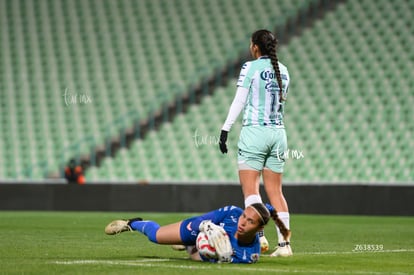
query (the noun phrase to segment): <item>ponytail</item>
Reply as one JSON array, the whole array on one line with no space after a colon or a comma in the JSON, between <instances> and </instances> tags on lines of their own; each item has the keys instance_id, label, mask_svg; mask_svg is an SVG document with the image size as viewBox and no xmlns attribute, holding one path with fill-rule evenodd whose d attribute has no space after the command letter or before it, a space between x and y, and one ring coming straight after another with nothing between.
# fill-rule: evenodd
<instances>
[{"instance_id":1,"label":"ponytail","mask_svg":"<svg viewBox=\"0 0 414 275\"><path fill-rule=\"evenodd\" d=\"M282 88L283 88L281 75L280 71L279 64L276 52L277 44L277 40L271 32L267 30L258 30L252 34L251 39L253 43L259 47L261 54L269 56L271 63L276 75L276 79L278 84L279 90L279 102L285 101L285 98L283 96L283 92Z\"/></svg>"},{"instance_id":2,"label":"ponytail","mask_svg":"<svg viewBox=\"0 0 414 275\"><path fill-rule=\"evenodd\" d=\"M278 216L277 212L274 208L269 210L271 217L274 221L278 228L279 228L280 232L283 236L286 241L290 241L289 240L291 236L291 232L290 230L286 228L285 224L282 222Z\"/></svg>"},{"instance_id":3,"label":"ponytail","mask_svg":"<svg viewBox=\"0 0 414 275\"><path fill-rule=\"evenodd\" d=\"M271 218L275 223L279 229L280 232L283 236L286 241L289 241L291 234L291 230L287 229L285 225L282 221L278 216L277 212L274 207L269 204L257 203L255 203L248 206L249 207L253 208L259 216L261 224L263 226L267 224L270 219Z\"/></svg>"},{"instance_id":4,"label":"ponytail","mask_svg":"<svg viewBox=\"0 0 414 275\"><path fill-rule=\"evenodd\" d=\"M269 45L270 50L269 54L270 60L271 58L271 63L275 72L277 81L279 88L279 102L285 101L285 99L283 96L282 87L282 81L281 74L280 72L278 59L276 53L276 44L277 42L273 43Z\"/></svg>"}]
</instances>

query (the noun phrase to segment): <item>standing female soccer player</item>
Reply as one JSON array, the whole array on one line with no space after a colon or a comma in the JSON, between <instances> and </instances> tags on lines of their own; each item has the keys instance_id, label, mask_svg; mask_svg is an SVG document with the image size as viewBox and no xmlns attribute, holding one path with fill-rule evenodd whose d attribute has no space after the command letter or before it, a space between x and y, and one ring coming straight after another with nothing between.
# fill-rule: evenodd
<instances>
[{"instance_id":1,"label":"standing female soccer player","mask_svg":"<svg viewBox=\"0 0 414 275\"><path fill-rule=\"evenodd\" d=\"M239 178L244 196L245 206L262 202L259 191L260 176L262 175L265 189L272 206L276 208L279 216L289 230L289 213L287 203L282 192L282 175L285 162L284 154L287 149L287 139L283 121L284 100L286 99L290 77L287 68L279 62L276 53L277 40L269 30L258 30L252 34L250 46L251 55L256 60L247 62L243 65L238 79L236 95L232 103L226 120L222 128L219 146L222 153L227 153L226 141L228 133L240 113L244 109L242 128L238 144L239 149L238 160ZM292 256L289 240L284 239L278 228L276 227L278 234L278 247L270 256ZM263 235L261 239L263 251L268 250L268 242Z\"/></svg>"},{"instance_id":2,"label":"standing female soccer player","mask_svg":"<svg viewBox=\"0 0 414 275\"><path fill-rule=\"evenodd\" d=\"M212 229L225 231L231 243L230 252L227 260L232 263L254 263L259 259L260 249L260 242L257 232L263 228L271 217L276 222L281 222L277 216L276 212L272 206L259 203L255 203L246 208L243 212L241 208L233 206L228 206L212 211L200 216L196 216L179 222L163 226L153 221L144 221L140 218L136 218L128 220L116 220L107 225L105 229L105 234L112 235L127 231L137 231L147 236L150 241L158 244L183 245L187 246L191 259L214 262L219 259L209 259L200 254L194 249L199 231ZM285 227L285 233L289 235L289 231ZM219 253L217 245L216 247L217 253Z\"/></svg>"}]
</instances>

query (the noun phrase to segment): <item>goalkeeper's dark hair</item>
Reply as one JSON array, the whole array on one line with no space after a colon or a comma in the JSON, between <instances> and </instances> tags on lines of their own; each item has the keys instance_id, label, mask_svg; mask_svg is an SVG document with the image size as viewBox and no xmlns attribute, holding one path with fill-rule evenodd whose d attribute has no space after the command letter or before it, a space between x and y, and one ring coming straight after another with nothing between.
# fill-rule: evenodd
<instances>
[{"instance_id":1,"label":"goalkeeper's dark hair","mask_svg":"<svg viewBox=\"0 0 414 275\"><path fill-rule=\"evenodd\" d=\"M274 35L270 31L263 29L255 31L252 35L251 38L252 43L258 46L260 51L262 55L266 55L270 57L271 63L276 75L276 79L279 87L279 102L284 101L282 89L282 80L277 57L276 50L278 42Z\"/></svg>"},{"instance_id":2,"label":"goalkeeper's dark hair","mask_svg":"<svg viewBox=\"0 0 414 275\"><path fill-rule=\"evenodd\" d=\"M283 222L282 222L278 216L277 212L274 208L270 210L262 203L255 203L248 206L252 207L256 210L260 217L261 223L262 226L266 225L270 219L271 217L279 229L281 234L284 236L285 240L291 239L290 238L291 233L289 229L287 229Z\"/></svg>"},{"instance_id":3,"label":"goalkeeper's dark hair","mask_svg":"<svg viewBox=\"0 0 414 275\"><path fill-rule=\"evenodd\" d=\"M255 203L248 206L251 207L255 209L257 213L260 217L260 222L262 226L266 225L268 222L271 216L270 212L269 211L266 206L262 203Z\"/></svg>"}]
</instances>

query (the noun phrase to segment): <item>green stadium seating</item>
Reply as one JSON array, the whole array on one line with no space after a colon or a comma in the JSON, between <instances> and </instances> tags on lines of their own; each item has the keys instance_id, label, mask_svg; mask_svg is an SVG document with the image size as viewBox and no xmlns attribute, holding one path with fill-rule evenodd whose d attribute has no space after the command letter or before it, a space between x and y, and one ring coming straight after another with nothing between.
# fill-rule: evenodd
<instances>
[{"instance_id":1,"label":"green stadium seating","mask_svg":"<svg viewBox=\"0 0 414 275\"><path fill-rule=\"evenodd\" d=\"M304 159L294 159L292 150L286 167L285 182L336 182L340 183L413 182L412 170L413 162L409 155L414 147L412 139L413 123L409 121L413 114L409 107L413 102L411 76L413 60L408 46L412 36L394 31L410 21L412 10L407 1L400 2L395 12L389 14L390 4L386 1L364 1L360 3L349 1L341 5L322 20L316 22L313 28L305 30L300 37L296 37L280 49L280 58L289 68L292 76L291 93L288 99L286 121L290 149L304 152ZM227 88L218 88L213 96L205 98L199 106L192 107L186 115L177 117L171 124L164 125L159 131L143 141L136 142L132 150L149 150L145 157L166 161L167 169L165 174L141 173L148 180L161 180L237 181L236 160L238 124L230 135L230 152L228 156L221 155L215 144L203 144L196 146L193 137L196 130L201 137L218 136L220 127L226 115L235 90L233 79ZM147 172L151 166L160 162L139 159L135 160ZM170 147L178 149L172 157ZM150 153L157 149L166 154ZM398 49L399 54L395 55L392 47ZM171 140L180 141L181 146ZM95 177L103 179L98 173Z\"/></svg>"},{"instance_id":2,"label":"green stadium seating","mask_svg":"<svg viewBox=\"0 0 414 275\"><path fill-rule=\"evenodd\" d=\"M148 115L205 78L247 49L250 32L257 28L272 28L282 24L319 0L297 1L282 1L258 0L253 8L248 0L217 0L67 1L63 0L17 1L0 0L0 16L2 23L0 34L0 125L0 179L39 179L59 170L61 165L71 157L87 154L97 145L103 145L107 139L115 137L138 118L146 119ZM412 113L414 81L411 73L414 67L412 15L414 10L412 1L404 0L397 2L367 0L362 2L346 1L280 48L279 58L290 70L292 81L286 111L286 121L290 149L304 151L304 159L289 159L284 176L287 182L412 182L414 163L410 153L414 147ZM236 159L239 124L235 125L229 139L230 153L222 156L215 143L235 91L235 78L227 87L217 88L214 95L205 97L201 104L192 106L188 112L163 125L157 132L151 132L142 140L137 141L127 150L122 148L113 159L107 158L99 168L93 167L87 171L87 180L219 181L237 181ZM65 92L77 96L75 105L65 101ZM84 104L79 100L88 95L93 102ZM201 144L196 145L194 137L197 130Z\"/></svg>"},{"instance_id":3,"label":"green stadium seating","mask_svg":"<svg viewBox=\"0 0 414 275\"><path fill-rule=\"evenodd\" d=\"M67 1L63 0L17 1L0 0L0 9L3 26L0 31L0 41L2 48L0 62L1 118L13 117L17 120L10 123L2 121L3 132L8 133L1 143L1 156L12 156L11 161L16 160L16 165L10 167L5 164L0 165L0 178L26 178L26 170L35 170L39 176L58 170L63 160L82 154L88 154L91 147L90 143L101 144L138 118L143 120L154 110L160 108L164 102L168 102L217 68L234 58L245 48L245 39L254 26L272 27L272 17L293 10L289 0L280 1L280 7L263 0L259 1L257 11L249 8L249 1L188 0L96 1ZM81 104L81 96L90 96L92 103ZM18 148L8 146L12 139L19 139ZM65 92L78 98L71 97L65 101ZM259 7L267 4L270 8Z\"/></svg>"}]
</instances>

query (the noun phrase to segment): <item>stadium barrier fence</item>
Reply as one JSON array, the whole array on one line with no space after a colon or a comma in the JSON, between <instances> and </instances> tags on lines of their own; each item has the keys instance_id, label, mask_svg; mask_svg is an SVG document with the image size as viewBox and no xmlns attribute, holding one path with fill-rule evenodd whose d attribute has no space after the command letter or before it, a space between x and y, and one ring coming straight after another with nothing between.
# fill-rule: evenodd
<instances>
[{"instance_id":1,"label":"stadium barrier fence","mask_svg":"<svg viewBox=\"0 0 414 275\"><path fill-rule=\"evenodd\" d=\"M0 182L0 210L34 210L57 211L123 211L146 212L203 212L231 204L243 206L241 187L235 183L204 183L179 183L120 183L108 182L80 185L67 184L61 180L55 181L39 182ZM389 215L410 216L414 215L414 206L411 201L414 196L414 185L378 184L312 184L299 183L284 185L284 193L289 203L291 214L333 214L356 215ZM267 200L262 185L261 190L262 197Z\"/></svg>"}]
</instances>

